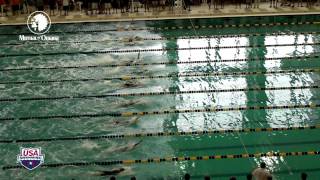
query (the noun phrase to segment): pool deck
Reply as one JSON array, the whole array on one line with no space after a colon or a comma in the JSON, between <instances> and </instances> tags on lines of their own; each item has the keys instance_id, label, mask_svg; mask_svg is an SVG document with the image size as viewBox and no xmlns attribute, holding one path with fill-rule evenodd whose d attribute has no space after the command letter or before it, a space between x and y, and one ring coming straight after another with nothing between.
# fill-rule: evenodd
<instances>
[{"instance_id":1,"label":"pool deck","mask_svg":"<svg viewBox=\"0 0 320 180\"><path fill-rule=\"evenodd\" d=\"M235 5L225 5L225 9L213 10L211 7L210 11L206 3L199 6L192 6L192 11L184 11L176 9L173 11L168 10L168 9L155 12L144 12L143 8L139 8L139 12L131 13L124 13L120 14L120 9L117 14L113 14L109 15L103 14L93 15L87 16L84 12L74 11L67 16L60 15L50 16L52 23L64 23L87 22L97 22L120 21L145 20L168 19L202 18L230 17L249 16L264 16L285 15L289 15L314 14L320 15L320 5L311 8L303 7L287 7L269 8L269 3L261 3L260 8L256 8L246 9L244 4L241 9L235 7ZM27 15L23 14L21 15L4 17L0 17L0 25L11 25L26 24L27 19ZM55 12L56 14L59 12Z\"/></svg>"}]
</instances>

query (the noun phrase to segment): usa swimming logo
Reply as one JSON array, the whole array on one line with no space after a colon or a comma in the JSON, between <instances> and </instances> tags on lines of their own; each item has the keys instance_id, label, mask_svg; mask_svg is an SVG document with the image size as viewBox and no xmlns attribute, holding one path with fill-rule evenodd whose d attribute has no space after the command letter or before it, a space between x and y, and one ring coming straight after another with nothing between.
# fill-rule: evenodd
<instances>
[{"instance_id":1,"label":"usa swimming logo","mask_svg":"<svg viewBox=\"0 0 320 180\"><path fill-rule=\"evenodd\" d=\"M44 163L44 154L41 154L41 148L20 148L20 154L17 155L17 163L19 163L24 167L29 170L33 170L38 167L42 164Z\"/></svg>"}]
</instances>

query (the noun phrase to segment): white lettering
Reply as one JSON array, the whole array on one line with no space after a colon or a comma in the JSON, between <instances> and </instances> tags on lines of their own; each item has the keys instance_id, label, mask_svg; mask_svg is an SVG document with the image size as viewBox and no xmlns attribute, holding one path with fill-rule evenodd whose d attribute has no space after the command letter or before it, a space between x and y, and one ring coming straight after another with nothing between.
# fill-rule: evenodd
<instances>
[{"instance_id":1,"label":"white lettering","mask_svg":"<svg viewBox=\"0 0 320 180\"><path fill-rule=\"evenodd\" d=\"M19 40L24 41L34 41L38 39L34 36L29 36L19 35Z\"/></svg>"},{"instance_id":2,"label":"white lettering","mask_svg":"<svg viewBox=\"0 0 320 180\"><path fill-rule=\"evenodd\" d=\"M59 36L48 36L44 35L38 36L31 36L19 35L19 40L22 41L59 41Z\"/></svg>"}]
</instances>

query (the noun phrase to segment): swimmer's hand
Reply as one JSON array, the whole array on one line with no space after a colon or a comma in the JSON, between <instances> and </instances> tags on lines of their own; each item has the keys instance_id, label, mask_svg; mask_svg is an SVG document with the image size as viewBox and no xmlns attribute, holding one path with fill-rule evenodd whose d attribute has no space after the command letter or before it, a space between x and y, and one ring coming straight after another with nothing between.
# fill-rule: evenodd
<instances>
[{"instance_id":1,"label":"swimmer's hand","mask_svg":"<svg viewBox=\"0 0 320 180\"><path fill-rule=\"evenodd\" d=\"M116 168L116 169L101 171L96 172L91 175L96 176L104 176L113 175L117 175L122 172L126 170L123 168Z\"/></svg>"},{"instance_id":2,"label":"swimmer's hand","mask_svg":"<svg viewBox=\"0 0 320 180\"><path fill-rule=\"evenodd\" d=\"M134 125L138 123L139 118L138 117L134 117L130 119L125 121L118 120L118 119L113 121L113 124L116 125Z\"/></svg>"},{"instance_id":3,"label":"swimmer's hand","mask_svg":"<svg viewBox=\"0 0 320 180\"><path fill-rule=\"evenodd\" d=\"M128 146L123 148L123 149L120 150L122 151L130 151L137 147L138 145L142 143L142 140L139 141L134 143L129 144Z\"/></svg>"},{"instance_id":4,"label":"swimmer's hand","mask_svg":"<svg viewBox=\"0 0 320 180\"><path fill-rule=\"evenodd\" d=\"M134 117L130 119L129 123L130 125L137 124L139 120L139 118L138 117Z\"/></svg>"},{"instance_id":5,"label":"swimmer's hand","mask_svg":"<svg viewBox=\"0 0 320 180\"><path fill-rule=\"evenodd\" d=\"M135 147L142 143L143 140L141 138L141 140L134 144L134 148Z\"/></svg>"}]
</instances>

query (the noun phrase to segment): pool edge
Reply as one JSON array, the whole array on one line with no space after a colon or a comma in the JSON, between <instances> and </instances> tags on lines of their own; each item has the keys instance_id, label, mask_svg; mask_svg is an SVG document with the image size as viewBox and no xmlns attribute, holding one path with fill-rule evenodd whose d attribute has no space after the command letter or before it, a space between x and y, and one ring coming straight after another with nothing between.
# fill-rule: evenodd
<instances>
[{"instance_id":1,"label":"pool edge","mask_svg":"<svg viewBox=\"0 0 320 180\"><path fill-rule=\"evenodd\" d=\"M210 15L194 15L186 16L188 15L167 16L163 16L159 17L149 16L140 17L128 18L111 18L105 19L93 18L89 16L88 15L88 19L84 20L70 20L66 19L60 20L52 20L51 24L66 24L87 23L93 23L98 22L96 23L111 22L120 22L141 21L153 21L157 20L188 19L196 19L205 18L203 19L216 18L237 17L247 17L268 16L280 16L301 15L320 15L320 12L315 11L313 12L282 12L284 13L279 12L259 13L232 14ZM0 22L0 26L21 25L26 25L26 23L21 22L17 22L1 23L1 20Z\"/></svg>"}]
</instances>

